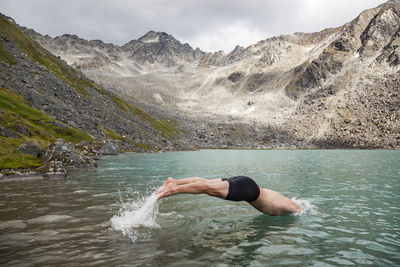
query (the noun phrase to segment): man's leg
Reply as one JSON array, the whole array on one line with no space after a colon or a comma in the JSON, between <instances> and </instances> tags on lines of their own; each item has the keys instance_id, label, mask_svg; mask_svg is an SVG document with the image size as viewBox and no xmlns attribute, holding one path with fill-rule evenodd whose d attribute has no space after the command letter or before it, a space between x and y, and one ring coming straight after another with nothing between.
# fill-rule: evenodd
<instances>
[{"instance_id":1,"label":"man's leg","mask_svg":"<svg viewBox=\"0 0 400 267\"><path fill-rule=\"evenodd\" d=\"M177 185L182 185L197 182L201 179L205 180L206 179L196 177L188 178L181 179L175 180L170 177L168 177L162 186L161 185L155 193L158 194L165 189L168 184L172 182L176 183L174 184Z\"/></svg>"},{"instance_id":2,"label":"man's leg","mask_svg":"<svg viewBox=\"0 0 400 267\"><path fill-rule=\"evenodd\" d=\"M209 180L202 178L194 177L196 178L190 178L174 180L170 176L166 181L156 192L159 199L162 198L178 194L209 194L207 195L223 198L228 194L229 186L228 182L220 180L222 179Z\"/></svg>"},{"instance_id":3,"label":"man's leg","mask_svg":"<svg viewBox=\"0 0 400 267\"><path fill-rule=\"evenodd\" d=\"M220 182L222 181L221 178L210 180L198 177L194 177L181 179L173 179L170 177L168 177L163 185L159 187L157 191L154 193L158 194L162 191L163 191L166 186L171 182L173 181L178 185L182 185L191 183L198 182L201 180L205 182Z\"/></svg>"}]
</instances>

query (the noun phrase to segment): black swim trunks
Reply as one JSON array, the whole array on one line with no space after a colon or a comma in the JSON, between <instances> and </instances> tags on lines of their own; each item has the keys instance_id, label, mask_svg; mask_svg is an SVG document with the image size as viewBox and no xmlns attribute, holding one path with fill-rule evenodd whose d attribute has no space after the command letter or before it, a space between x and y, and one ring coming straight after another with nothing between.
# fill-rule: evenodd
<instances>
[{"instance_id":1,"label":"black swim trunks","mask_svg":"<svg viewBox=\"0 0 400 267\"><path fill-rule=\"evenodd\" d=\"M250 202L254 201L259 197L260 193L260 189L258 185L254 182L254 180L248 177L244 176L233 176L235 177L226 178L222 178L222 181L228 181L229 183L229 189L228 194L226 198L227 200L236 201L245 201Z\"/></svg>"}]
</instances>

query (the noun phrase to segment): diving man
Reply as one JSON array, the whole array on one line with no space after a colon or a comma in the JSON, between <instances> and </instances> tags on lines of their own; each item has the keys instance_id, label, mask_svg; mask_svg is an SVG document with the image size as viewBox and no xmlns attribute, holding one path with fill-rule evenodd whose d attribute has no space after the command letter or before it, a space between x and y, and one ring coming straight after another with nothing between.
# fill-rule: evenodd
<instances>
[{"instance_id":1,"label":"diving man","mask_svg":"<svg viewBox=\"0 0 400 267\"><path fill-rule=\"evenodd\" d=\"M246 201L251 205L261 212L270 215L283 215L291 213L300 213L302 210L298 204L279 193L268 189L259 187L251 178L244 176L236 176L228 178L220 178L212 180L197 177L181 179L175 179L168 177L165 182L155 193L159 199L178 194L206 194L211 196L233 201Z\"/></svg>"}]
</instances>

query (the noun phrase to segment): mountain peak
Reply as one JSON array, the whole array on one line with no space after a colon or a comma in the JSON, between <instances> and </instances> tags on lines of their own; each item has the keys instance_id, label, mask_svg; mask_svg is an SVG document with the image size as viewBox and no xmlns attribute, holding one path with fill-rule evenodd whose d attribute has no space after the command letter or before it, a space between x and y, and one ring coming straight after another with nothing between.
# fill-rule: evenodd
<instances>
[{"instance_id":1,"label":"mountain peak","mask_svg":"<svg viewBox=\"0 0 400 267\"><path fill-rule=\"evenodd\" d=\"M163 39L168 38L175 39L174 37L164 32L149 31L144 35L138 39L140 41L146 43L151 43L160 42L160 38Z\"/></svg>"}]
</instances>

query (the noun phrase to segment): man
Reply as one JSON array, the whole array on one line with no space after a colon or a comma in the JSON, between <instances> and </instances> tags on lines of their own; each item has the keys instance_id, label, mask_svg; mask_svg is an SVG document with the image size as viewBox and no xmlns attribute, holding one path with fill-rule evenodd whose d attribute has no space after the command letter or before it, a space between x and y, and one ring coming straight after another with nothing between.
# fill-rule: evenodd
<instances>
[{"instance_id":1,"label":"man","mask_svg":"<svg viewBox=\"0 0 400 267\"><path fill-rule=\"evenodd\" d=\"M155 193L159 199L178 194L207 194L211 196L233 201L246 201L251 205L261 212L270 215L282 215L292 213L300 213L302 210L298 204L279 193L271 190L259 187L251 178L244 176L235 176L235 177L210 180L197 177L191 178L179 179L167 178L165 182Z\"/></svg>"}]
</instances>

